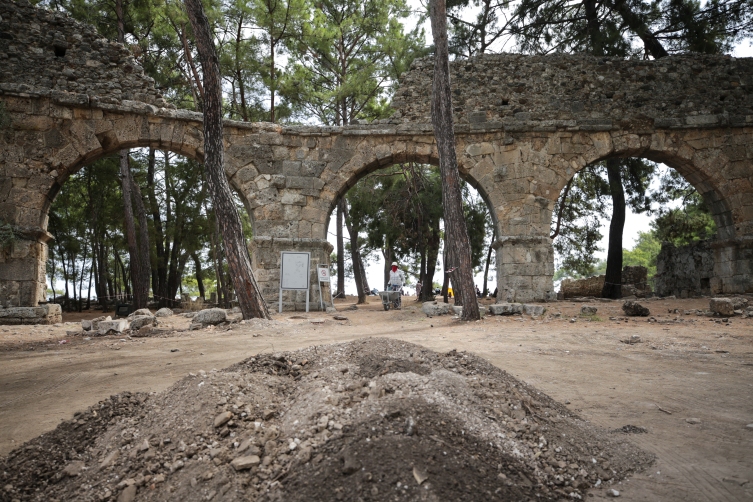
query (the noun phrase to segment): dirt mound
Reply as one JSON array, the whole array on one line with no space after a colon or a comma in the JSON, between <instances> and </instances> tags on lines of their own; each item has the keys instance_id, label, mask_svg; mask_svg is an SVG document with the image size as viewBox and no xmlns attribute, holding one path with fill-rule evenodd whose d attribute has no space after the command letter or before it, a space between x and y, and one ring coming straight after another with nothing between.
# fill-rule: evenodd
<instances>
[{"instance_id":1,"label":"dirt mound","mask_svg":"<svg viewBox=\"0 0 753 502\"><path fill-rule=\"evenodd\" d=\"M159 395L121 394L100 403L14 451L1 463L0 500L114 500L121 502L136 500L226 501L235 500L508 500L582 498L589 487L622 479L628 472L646 467L653 459L632 445L625 436L591 426L553 400L474 355L453 351L442 355L413 344L387 339L366 339L344 344L316 346L294 352L258 355L224 370L196 371Z\"/></svg>"}]
</instances>

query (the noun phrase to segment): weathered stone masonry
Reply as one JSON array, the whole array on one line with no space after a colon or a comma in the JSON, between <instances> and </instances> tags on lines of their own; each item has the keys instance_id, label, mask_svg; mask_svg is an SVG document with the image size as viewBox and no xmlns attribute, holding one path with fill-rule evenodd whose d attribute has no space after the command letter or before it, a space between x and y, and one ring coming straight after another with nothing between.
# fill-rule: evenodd
<instances>
[{"instance_id":1,"label":"weathered stone masonry","mask_svg":"<svg viewBox=\"0 0 753 502\"><path fill-rule=\"evenodd\" d=\"M570 178L586 165L609 157L638 156L669 164L689 180L709 202L719 229L711 287L714 292L753 292L753 61L719 57L675 57L655 62L604 60L583 56L532 57L497 54L452 64L458 157L462 176L478 189L491 208L497 232L497 277L502 300L523 301L552 299L553 252L548 234L554 202ZM62 183L84 165L122 148L150 146L203 160L202 115L166 106L136 63L121 48L97 39L94 31L61 15L35 9L25 2L0 1L0 99L13 119L10 129L0 130L0 218L24 230L19 249L4 250L0 263L0 304L35 306L44 297L47 211ZM392 119L344 127L288 127L227 121L225 127L226 169L231 185L242 195L254 223L254 238L250 245L255 271L267 301L277 301L280 250L312 250L314 263L328 263L331 247L326 240L327 223L337 198L370 171L408 160L437 163L429 112L431 64L419 59L401 79ZM305 298L290 291L285 298L287 308L301 307ZM44 37L29 37L31 24L37 24ZM55 55L55 46L68 43L65 55Z\"/></svg>"}]
</instances>

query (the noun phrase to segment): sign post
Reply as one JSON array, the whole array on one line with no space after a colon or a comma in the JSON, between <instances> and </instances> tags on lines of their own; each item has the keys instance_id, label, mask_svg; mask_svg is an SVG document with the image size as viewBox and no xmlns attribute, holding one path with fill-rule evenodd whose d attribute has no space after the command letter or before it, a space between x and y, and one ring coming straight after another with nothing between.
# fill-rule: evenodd
<instances>
[{"instance_id":1,"label":"sign post","mask_svg":"<svg viewBox=\"0 0 753 502\"><path fill-rule=\"evenodd\" d=\"M281 251L280 270L279 310L282 313L282 298L284 290L306 291L306 312L309 312L310 266L310 252L305 252Z\"/></svg>"},{"instance_id":2,"label":"sign post","mask_svg":"<svg viewBox=\"0 0 753 502\"><path fill-rule=\"evenodd\" d=\"M331 299L331 304L334 309L333 297L332 293L330 269L327 265L319 264L317 267L318 284L319 288L320 300L320 306L323 311L324 309L323 298L321 284L323 282L329 283L329 287Z\"/></svg>"}]
</instances>

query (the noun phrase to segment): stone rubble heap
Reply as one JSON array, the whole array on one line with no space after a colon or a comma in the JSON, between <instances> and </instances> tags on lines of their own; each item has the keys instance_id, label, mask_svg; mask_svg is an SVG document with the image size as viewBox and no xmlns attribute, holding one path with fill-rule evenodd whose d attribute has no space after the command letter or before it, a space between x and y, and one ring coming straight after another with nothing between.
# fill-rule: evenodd
<instances>
[{"instance_id":1,"label":"stone rubble heap","mask_svg":"<svg viewBox=\"0 0 753 502\"><path fill-rule=\"evenodd\" d=\"M466 500L468 491L501 500L583 500L590 489L607 490L633 470L645 468L654 460L625 439L625 434L614 434L591 425L549 397L476 356L453 350L442 355L417 345L390 339L366 339L342 344L312 347L294 352L257 355L222 371L197 370L163 393L150 395L125 393L103 401L0 459L0 478L6 497L20 501L81 500L281 501L328 500Z\"/></svg>"}]
</instances>

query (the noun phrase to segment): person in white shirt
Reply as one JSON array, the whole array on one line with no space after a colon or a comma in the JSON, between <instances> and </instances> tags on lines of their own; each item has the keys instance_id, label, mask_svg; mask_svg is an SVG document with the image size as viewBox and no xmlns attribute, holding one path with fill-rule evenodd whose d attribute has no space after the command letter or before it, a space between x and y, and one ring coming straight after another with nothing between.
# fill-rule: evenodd
<instances>
[{"instance_id":1,"label":"person in white shirt","mask_svg":"<svg viewBox=\"0 0 753 502\"><path fill-rule=\"evenodd\" d=\"M405 276L403 271L398 268L397 262L393 262L390 273L388 285L392 291L400 291L405 283Z\"/></svg>"}]
</instances>

